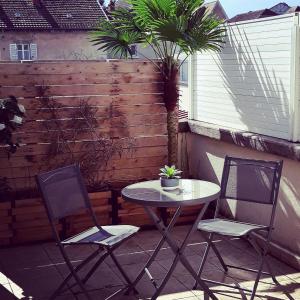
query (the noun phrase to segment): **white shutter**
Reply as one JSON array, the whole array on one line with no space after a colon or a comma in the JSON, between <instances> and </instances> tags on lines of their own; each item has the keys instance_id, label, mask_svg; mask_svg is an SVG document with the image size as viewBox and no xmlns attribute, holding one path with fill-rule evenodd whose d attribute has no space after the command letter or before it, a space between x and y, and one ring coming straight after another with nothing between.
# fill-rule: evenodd
<instances>
[{"instance_id":1,"label":"white shutter","mask_svg":"<svg viewBox=\"0 0 300 300\"><path fill-rule=\"evenodd\" d=\"M14 61L18 60L17 45L18 44L10 44L10 59Z\"/></svg>"},{"instance_id":2,"label":"white shutter","mask_svg":"<svg viewBox=\"0 0 300 300\"><path fill-rule=\"evenodd\" d=\"M30 44L30 50L31 60L37 60L37 44Z\"/></svg>"}]
</instances>

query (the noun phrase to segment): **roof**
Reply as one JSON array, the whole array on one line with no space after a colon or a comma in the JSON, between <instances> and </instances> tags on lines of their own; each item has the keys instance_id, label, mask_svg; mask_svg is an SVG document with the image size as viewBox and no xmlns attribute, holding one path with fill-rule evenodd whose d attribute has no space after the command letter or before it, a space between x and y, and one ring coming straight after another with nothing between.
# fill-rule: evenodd
<instances>
[{"instance_id":1,"label":"roof","mask_svg":"<svg viewBox=\"0 0 300 300\"><path fill-rule=\"evenodd\" d=\"M220 0L216 0L216 1L209 2L204 4L209 14L213 14L214 15L220 19L228 19L228 17L223 7L219 1Z\"/></svg>"},{"instance_id":2,"label":"roof","mask_svg":"<svg viewBox=\"0 0 300 300\"><path fill-rule=\"evenodd\" d=\"M286 13L291 13L300 12L300 6L294 6L292 7L291 7L288 9Z\"/></svg>"},{"instance_id":3,"label":"roof","mask_svg":"<svg viewBox=\"0 0 300 300\"><path fill-rule=\"evenodd\" d=\"M290 6L283 2L279 3L269 9L278 14L283 14L287 12L290 8Z\"/></svg>"},{"instance_id":4,"label":"roof","mask_svg":"<svg viewBox=\"0 0 300 300\"><path fill-rule=\"evenodd\" d=\"M228 23L238 22L269 17L276 16L289 13L293 13L300 12L300 6L297 6L291 7L285 3L284 2L280 2L274 6L269 9L265 9L254 11L246 12L248 13L239 14L228 20L227 19Z\"/></svg>"},{"instance_id":5,"label":"roof","mask_svg":"<svg viewBox=\"0 0 300 300\"><path fill-rule=\"evenodd\" d=\"M230 23L244 21L256 19L269 17L273 16L277 16L278 14L274 12L269 9L262 9L264 10L251 11L247 13L241 14L239 14L232 18L228 20L228 23Z\"/></svg>"},{"instance_id":6,"label":"roof","mask_svg":"<svg viewBox=\"0 0 300 300\"><path fill-rule=\"evenodd\" d=\"M221 19L227 19L228 17L223 7L219 1L220 0L216 0L214 1L208 2L203 5L207 8L207 12L210 14L214 14L217 17ZM116 4L116 8L121 8L130 9L130 4L125 0L117 0Z\"/></svg>"},{"instance_id":7,"label":"roof","mask_svg":"<svg viewBox=\"0 0 300 300\"><path fill-rule=\"evenodd\" d=\"M5 30L23 31L42 30L89 30L94 29L101 18L106 18L106 15L97 0L0 0L0 29Z\"/></svg>"}]
</instances>

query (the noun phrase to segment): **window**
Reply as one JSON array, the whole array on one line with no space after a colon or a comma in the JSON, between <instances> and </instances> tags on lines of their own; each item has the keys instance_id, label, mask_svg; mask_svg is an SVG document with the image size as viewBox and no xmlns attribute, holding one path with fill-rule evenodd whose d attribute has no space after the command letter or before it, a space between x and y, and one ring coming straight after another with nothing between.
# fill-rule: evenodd
<instances>
[{"instance_id":1,"label":"window","mask_svg":"<svg viewBox=\"0 0 300 300\"><path fill-rule=\"evenodd\" d=\"M30 58L30 45L28 44L17 44L17 52L18 60L29 60Z\"/></svg>"},{"instance_id":2,"label":"window","mask_svg":"<svg viewBox=\"0 0 300 300\"><path fill-rule=\"evenodd\" d=\"M180 83L187 84L188 84L188 63L186 60L182 65L180 69Z\"/></svg>"},{"instance_id":3,"label":"window","mask_svg":"<svg viewBox=\"0 0 300 300\"><path fill-rule=\"evenodd\" d=\"M10 44L10 56L11 60L36 60L37 58L37 46L36 44L24 43L17 43L15 44Z\"/></svg>"}]
</instances>

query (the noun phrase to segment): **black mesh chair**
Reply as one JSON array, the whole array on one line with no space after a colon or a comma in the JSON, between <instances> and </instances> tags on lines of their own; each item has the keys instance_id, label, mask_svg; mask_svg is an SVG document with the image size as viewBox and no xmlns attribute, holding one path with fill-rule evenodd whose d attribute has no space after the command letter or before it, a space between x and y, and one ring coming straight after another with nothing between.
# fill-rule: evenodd
<instances>
[{"instance_id":1,"label":"black mesh chair","mask_svg":"<svg viewBox=\"0 0 300 300\"><path fill-rule=\"evenodd\" d=\"M278 283L267 260L267 256L272 232L279 189L283 162L265 161L226 157L225 160L222 178L220 199L218 200L214 219L203 220L198 225L198 231L208 233L208 235L203 235L207 243L206 249L199 269L198 276L201 276L210 249L213 250L226 273L230 267L257 273L256 279L252 290L245 289L238 287L202 278L202 280L212 283L231 287L251 292L251 300L254 299L259 281L262 274L270 275L275 283ZM227 236L237 238L243 238L247 240L259 254L260 262L258 270L250 269L226 264L213 241L214 234L218 234L222 236ZM267 224L262 225L239 222L232 220L218 218L220 205L224 199L232 199L240 201L254 202L254 203L271 206L270 218ZM265 242L263 246L259 247L252 233L265 232L266 236ZM263 272L263 267L265 263L268 268L269 272ZM197 288L196 282L194 288Z\"/></svg>"},{"instance_id":2,"label":"black mesh chair","mask_svg":"<svg viewBox=\"0 0 300 300\"><path fill-rule=\"evenodd\" d=\"M49 220L56 240L62 255L70 271L69 275L65 279L51 297L50 299L54 299L63 291L70 279L74 277L75 283L79 285L86 298L91 299L89 293L84 285L101 264L109 255L124 278L127 284L131 284L130 280L112 252L121 245L126 240L134 235L140 228L128 225L99 226L97 219L94 213L78 166L72 165L44 173L36 176L38 186L45 204ZM55 224L59 220L76 213L84 208L92 219L94 226L83 232L67 239L61 240ZM66 246L89 245L87 244L97 245L96 250L77 266L73 266L66 252ZM98 256L98 258L95 263L88 271L83 279L79 277L78 272L88 263ZM113 296L122 292L127 287L124 287L111 296Z\"/></svg>"}]
</instances>

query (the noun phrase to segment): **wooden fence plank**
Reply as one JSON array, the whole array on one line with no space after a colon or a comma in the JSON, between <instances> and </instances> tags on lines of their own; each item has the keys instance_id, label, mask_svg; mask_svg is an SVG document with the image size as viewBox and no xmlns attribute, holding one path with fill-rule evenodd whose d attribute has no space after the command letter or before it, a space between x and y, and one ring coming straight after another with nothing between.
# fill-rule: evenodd
<instances>
[{"instance_id":1,"label":"wooden fence plank","mask_svg":"<svg viewBox=\"0 0 300 300\"><path fill-rule=\"evenodd\" d=\"M138 60L134 61L114 61L116 62L108 61L67 61L39 62L19 63L0 63L0 74L9 75L47 75L52 74L56 75L60 74L67 75L72 75L77 73L81 74L92 73L104 74L127 73L150 73L157 72L157 69L149 62L141 61Z\"/></svg>"},{"instance_id":2,"label":"wooden fence plank","mask_svg":"<svg viewBox=\"0 0 300 300\"><path fill-rule=\"evenodd\" d=\"M0 176L7 177L9 184L14 191L23 192L36 192L35 174L66 162L67 154L61 154L49 162L49 147L59 132L63 133L64 139L69 139L68 144L73 154L78 157L102 137L111 138L124 142L124 148L121 156L116 154L112 157L105 168L100 166L98 172L92 175L119 186L125 183L158 178L159 168L167 162L167 139L166 112L163 96L164 89L161 76L156 68L149 62L135 60L130 62L126 61L75 61L12 63L0 63L0 98L15 95L26 108L26 124L12 136L21 139L21 147L8 161L6 147L0 146ZM22 201L0 203L0 236L3 244L27 242L53 238L42 201L38 198ZM76 143L70 136L74 131L73 117L78 118L78 112L83 102L94 108L97 122L96 131L97 135L91 133L85 125L80 125L80 130L76 130ZM103 225L111 222L111 205L109 201L110 193L104 194L91 194L92 204ZM151 223L141 209L123 203L120 213L121 222L135 222L140 225ZM91 225L85 214L70 218L70 234L75 233ZM55 103L54 111L48 108L42 95ZM192 217L193 212L188 212L185 217Z\"/></svg>"},{"instance_id":3,"label":"wooden fence plank","mask_svg":"<svg viewBox=\"0 0 300 300\"><path fill-rule=\"evenodd\" d=\"M28 76L28 74L14 74L14 85L19 86L32 86L39 85L44 86L57 84L58 82L62 85L77 84L121 84L157 82L162 82L161 73L144 72L142 71L138 73L117 73L108 75L103 73L91 73L67 74L69 75L61 74L42 74L42 76ZM12 83L11 78L6 74L0 73L0 81L2 86L10 86Z\"/></svg>"},{"instance_id":4,"label":"wooden fence plank","mask_svg":"<svg viewBox=\"0 0 300 300\"><path fill-rule=\"evenodd\" d=\"M140 94L144 94L163 93L163 83L159 82L149 82L147 83L141 83L119 84L84 84L62 85L56 85L46 86L46 89L42 92L40 86L2 86L0 89L0 97L8 97L9 95L13 95L16 97L22 97L27 98L47 96L67 96L71 95L76 96L105 95Z\"/></svg>"}]
</instances>

